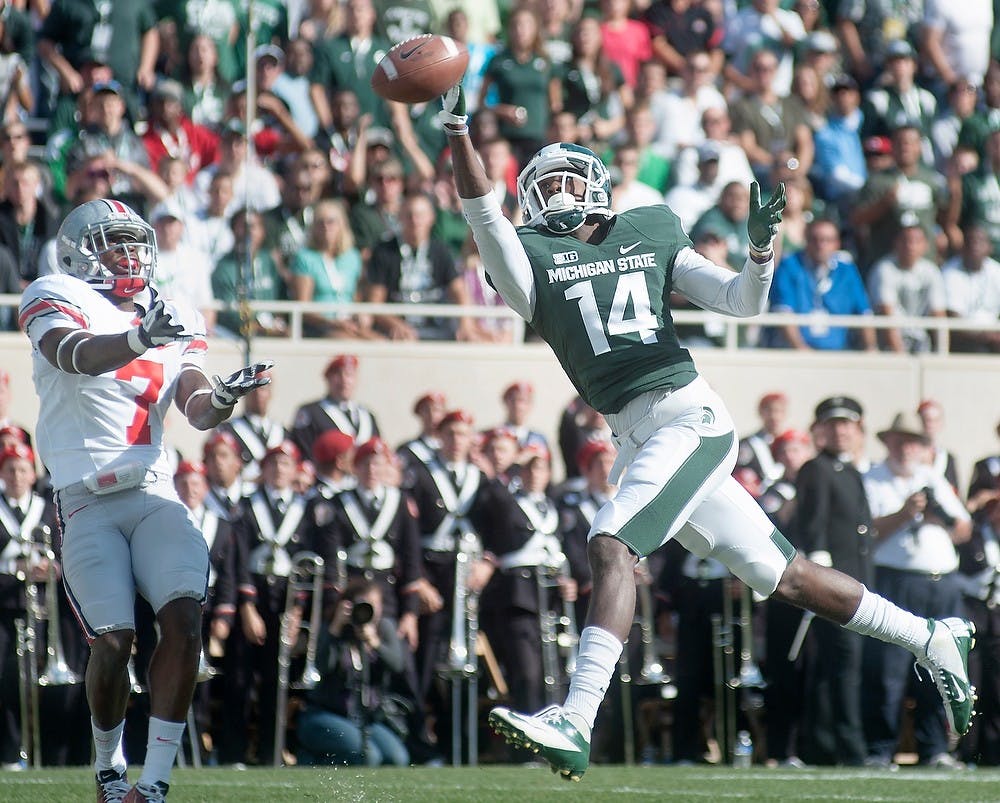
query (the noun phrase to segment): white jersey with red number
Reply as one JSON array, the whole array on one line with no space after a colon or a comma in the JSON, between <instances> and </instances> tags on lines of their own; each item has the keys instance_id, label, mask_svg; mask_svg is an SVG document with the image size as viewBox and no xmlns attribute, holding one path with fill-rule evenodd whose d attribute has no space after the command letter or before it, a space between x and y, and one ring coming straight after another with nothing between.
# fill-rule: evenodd
<instances>
[{"instance_id":1,"label":"white jersey with red number","mask_svg":"<svg viewBox=\"0 0 1000 803\"><path fill-rule=\"evenodd\" d=\"M200 313L186 305L171 301L186 332L194 333L194 339L154 348L119 369L97 376L67 373L54 367L41 353L40 341L49 330L61 328L85 330L96 335L120 334L139 323L135 313L122 311L83 281L65 274L39 277L23 293L19 314L19 326L28 335L33 347L33 379L40 402L39 422L36 430L37 448L57 490L76 482L97 470L140 461L155 472L170 475L170 465L162 442L164 418L175 393L178 377L187 366L201 369L207 347L204 322ZM136 300L146 307L150 297L147 289Z\"/></svg>"}]
</instances>

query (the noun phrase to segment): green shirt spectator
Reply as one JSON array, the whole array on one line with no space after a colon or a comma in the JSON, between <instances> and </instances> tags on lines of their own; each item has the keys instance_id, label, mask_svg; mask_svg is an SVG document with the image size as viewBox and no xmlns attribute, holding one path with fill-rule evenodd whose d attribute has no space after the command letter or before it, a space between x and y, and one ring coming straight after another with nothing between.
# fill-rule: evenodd
<instances>
[{"instance_id":1,"label":"green shirt spectator","mask_svg":"<svg viewBox=\"0 0 1000 803\"><path fill-rule=\"evenodd\" d=\"M731 182L724 187L717 204L704 213L693 226L690 235L692 241L699 241L705 233L713 233L726 242L728 262L731 266L742 266L745 261L749 246L747 231L747 220L749 209L749 188L741 182Z\"/></svg>"},{"instance_id":2,"label":"green shirt spectator","mask_svg":"<svg viewBox=\"0 0 1000 803\"><path fill-rule=\"evenodd\" d=\"M239 7L236 0L155 0L154 7L159 18L174 20L181 54L186 53L193 38L199 34L208 36L215 43L218 54L218 70L220 77L229 84L243 77L246 63L238 60L236 47L239 36ZM129 0L129 4L141 5L134 0Z\"/></svg>"},{"instance_id":3,"label":"green shirt spectator","mask_svg":"<svg viewBox=\"0 0 1000 803\"><path fill-rule=\"evenodd\" d=\"M988 136L979 169L962 177L962 202L959 222L963 228L970 226L979 226L987 233L992 245L992 255L995 260L1000 254L1000 128L996 128Z\"/></svg>"}]
</instances>

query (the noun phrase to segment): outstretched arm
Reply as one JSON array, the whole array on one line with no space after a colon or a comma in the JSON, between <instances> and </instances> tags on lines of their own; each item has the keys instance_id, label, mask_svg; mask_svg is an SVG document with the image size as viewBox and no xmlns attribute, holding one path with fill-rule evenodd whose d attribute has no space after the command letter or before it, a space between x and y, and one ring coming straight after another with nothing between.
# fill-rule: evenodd
<instances>
[{"instance_id":1,"label":"outstretched arm","mask_svg":"<svg viewBox=\"0 0 1000 803\"><path fill-rule=\"evenodd\" d=\"M215 376L211 382L198 366L190 365L181 373L174 401L194 428L204 431L211 429L229 418L237 402L243 397L258 387L270 383L270 377L261 375L273 366L273 362L266 361L249 365L225 378Z\"/></svg>"},{"instance_id":2,"label":"outstretched arm","mask_svg":"<svg viewBox=\"0 0 1000 803\"><path fill-rule=\"evenodd\" d=\"M530 321L533 316L535 297L534 280L530 264L512 223L505 218L468 133L464 96L460 84L450 90L442 99L444 110L438 114L449 137L455 185L462 202L464 214L473 232L486 271L492 283L508 305L526 320Z\"/></svg>"}]
</instances>

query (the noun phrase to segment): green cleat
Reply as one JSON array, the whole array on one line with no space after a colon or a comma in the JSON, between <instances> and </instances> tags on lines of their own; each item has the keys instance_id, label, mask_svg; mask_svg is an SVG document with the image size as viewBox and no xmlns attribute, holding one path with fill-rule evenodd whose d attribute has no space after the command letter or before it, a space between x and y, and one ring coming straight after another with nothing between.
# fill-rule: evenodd
<instances>
[{"instance_id":1,"label":"green cleat","mask_svg":"<svg viewBox=\"0 0 1000 803\"><path fill-rule=\"evenodd\" d=\"M917 659L917 664L929 672L942 698L947 721L951 731L959 736L965 735L969 730L977 697L975 688L968 680L968 655L975 644L975 625L970 621L955 617L941 620L929 620L931 635L926 645L924 657Z\"/></svg>"},{"instance_id":2,"label":"green cleat","mask_svg":"<svg viewBox=\"0 0 1000 803\"><path fill-rule=\"evenodd\" d=\"M489 725L510 744L530 750L550 764L552 770L568 780L579 781L588 767L590 751L590 743L565 716L560 706L550 706L533 715L523 715L504 707L493 708L488 718Z\"/></svg>"}]
</instances>

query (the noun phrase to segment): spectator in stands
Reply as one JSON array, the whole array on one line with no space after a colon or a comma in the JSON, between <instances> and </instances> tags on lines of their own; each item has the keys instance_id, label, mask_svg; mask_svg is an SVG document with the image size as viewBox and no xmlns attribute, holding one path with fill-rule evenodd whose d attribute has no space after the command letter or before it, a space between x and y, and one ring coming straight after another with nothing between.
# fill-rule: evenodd
<instances>
[{"instance_id":1,"label":"spectator in stands","mask_svg":"<svg viewBox=\"0 0 1000 803\"><path fill-rule=\"evenodd\" d=\"M0 293L17 295L21 293L26 285L22 282L13 253L5 247L0 246ZM7 306L0 308L0 330L9 331L15 331L19 329L14 307ZM7 375L3 372L0 377Z\"/></svg>"},{"instance_id":2,"label":"spectator in stands","mask_svg":"<svg viewBox=\"0 0 1000 803\"><path fill-rule=\"evenodd\" d=\"M868 278L869 297L876 313L882 315L898 315L912 317L945 317L945 295L943 281L939 267L925 257L928 247L927 239L915 216L911 216L902 222L897 234L893 252L880 260L873 267ZM922 353L931 349L931 334L923 328L906 327L901 329L880 330L883 348L898 353Z\"/></svg>"},{"instance_id":3,"label":"spectator in stands","mask_svg":"<svg viewBox=\"0 0 1000 803\"><path fill-rule=\"evenodd\" d=\"M644 12L643 19L650 31L653 56L674 76L683 76L695 53L703 52L709 55L715 75L721 71L723 56L720 46L724 31L717 27L711 14L703 4L692 0L654 0Z\"/></svg>"},{"instance_id":4,"label":"spectator in stands","mask_svg":"<svg viewBox=\"0 0 1000 803\"><path fill-rule=\"evenodd\" d=\"M273 93L266 91L259 91L256 97L257 102L253 127L253 136L256 155L265 163L271 163L288 154L300 153L312 147L313 143L296 125L286 105ZM233 85L224 113L224 126L233 121L246 121L247 86L245 81L239 81Z\"/></svg>"},{"instance_id":5,"label":"spectator in stands","mask_svg":"<svg viewBox=\"0 0 1000 803\"><path fill-rule=\"evenodd\" d=\"M586 471L587 465L581 466L578 457L586 444L593 441L608 442L611 435L610 429L603 415L592 408L578 396L569 403L560 416L558 435L559 446L565 468L565 475L567 479L579 478ZM613 452L609 444L608 449Z\"/></svg>"},{"instance_id":6,"label":"spectator in stands","mask_svg":"<svg viewBox=\"0 0 1000 803\"><path fill-rule=\"evenodd\" d=\"M629 142L617 149L612 163L614 184L614 191L612 195L612 210L617 214L637 207L661 204L665 201L661 192L638 180L640 157L639 149Z\"/></svg>"},{"instance_id":7,"label":"spectator in stands","mask_svg":"<svg viewBox=\"0 0 1000 803\"><path fill-rule=\"evenodd\" d=\"M24 161L5 165L2 188L3 196L0 202L0 244L14 256L18 272L25 286L43 273L53 272L41 269L41 256L44 245L55 237L60 222L57 212L46 199L39 197L42 185L40 169L34 162Z\"/></svg>"},{"instance_id":8,"label":"spectator in stands","mask_svg":"<svg viewBox=\"0 0 1000 803\"><path fill-rule=\"evenodd\" d=\"M692 239L697 239L702 232L712 231L726 242L728 253L728 264L733 266L740 265L749 244L746 231L746 223L749 212L749 191L747 185L732 181L724 187L717 203L700 217L691 230Z\"/></svg>"},{"instance_id":9,"label":"spectator in stands","mask_svg":"<svg viewBox=\"0 0 1000 803\"><path fill-rule=\"evenodd\" d=\"M512 164L516 169L516 160L509 142L499 136L490 140L484 140L479 146L479 152L482 159L487 176L494 184L494 191L501 206L506 216L517 224L520 220L520 210L517 200L516 191L511 184L511 170Z\"/></svg>"},{"instance_id":10,"label":"spectator in stands","mask_svg":"<svg viewBox=\"0 0 1000 803\"><path fill-rule=\"evenodd\" d=\"M865 138L862 142L862 149L864 156L868 176L893 168L894 164L892 140L888 137L877 136Z\"/></svg>"},{"instance_id":11,"label":"spectator in stands","mask_svg":"<svg viewBox=\"0 0 1000 803\"><path fill-rule=\"evenodd\" d=\"M780 179L785 183L786 206L783 212L782 226L780 232L773 245L776 263L780 263L781 259L784 255L800 251L805 246L807 225L815 216L812 186L806 177L795 171L790 177Z\"/></svg>"},{"instance_id":12,"label":"spectator in stands","mask_svg":"<svg viewBox=\"0 0 1000 803\"><path fill-rule=\"evenodd\" d=\"M187 169L186 180L189 184L201 168L213 163L218 155L218 136L208 129L193 122L183 114L184 87L177 81L165 79L158 82L150 96L148 128L142 138L152 170L157 171L160 160L167 155L184 160Z\"/></svg>"},{"instance_id":13,"label":"spectator in stands","mask_svg":"<svg viewBox=\"0 0 1000 803\"><path fill-rule=\"evenodd\" d=\"M961 253L945 262L942 268L947 313L950 317L959 318L970 324L994 324L1000 321L1000 264L990 256L992 246L986 230L977 223L963 227L963 244ZM952 330L950 341L951 351L996 353L1000 351L1000 331Z\"/></svg>"},{"instance_id":14,"label":"spectator in stands","mask_svg":"<svg viewBox=\"0 0 1000 803\"><path fill-rule=\"evenodd\" d=\"M374 247L366 275L365 301L373 303L453 303L467 306L469 301L464 282L446 246L430 237L435 215L433 204L429 197L420 194L405 197L400 210L400 232L396 237L382 241ZM375 315L374 328L394 340L441 339L482 340L471 318L460 318L456 327L454 319L438 319L421 316Z\"/></svg>"},{"instance_id":15,"label":"spectator in stands","mask_svg":"<svg viewBox=\"0 0 1000 803\"><path fill-rule=\"evenodd\" d=\"M713 144L717 148L719 156L719 166L713 185L716 195L720 194L723 187L732 181L748 185L754 179L754 175L744 151L733 134L728 109L722 108L709 108L702 115L701 121L705 136L705 142ZM673 166L673 181L675 185L688 186L697 182L699 173L700 150L690 146L680 153Z\"/></svg>"},{"instance_id":16,"label":"spectator in stands","mask_svg":"<svg viewBox=\"0 0 1000 803\"><path fill-rule=\"evenodd\" d=\"M865 486L877 542L874 557L877 593L891 601L904 602L916 615L936 618L962 615L962 604L955 545L969 540L972 528L969 515L948 482L922 461L929 442L915 417L900 412L888 427L877 434L888 450L885 461L872 467L865 475ZM870 764L888 766L897 750L901 726L900 706L909 686L909 656L896 652L901 648L879 642L865 644L865 677L863 696ZM934 688L918 683L913 686L916 703L914 733L921 765L952 770L962 766L949 754L948 737Z\"/></svg>"},{"instance_id":17,"label":"spectator in stands","mask_svg":"<svg viewBox=\"0 0 1000 803\"><path fill-rule=\"evenodd\" d=\"M392 43L399 43L420 35L430 33L434 19L429 0L374 0L377 20L376 29L380 36Z\"/></svg>"},{"instance_id":18,"label":"spectator in stands","mask_svg":"<svg viewBox=\"0 0 1000 803\"><path fill-rule=\"evenodd\" d=\"M230 85L243 75L243 66L239 60L236 47L239 36L238 6L225 2L213 3L209 6L189 0L169 0L168 7L161 12L161 22L172 22L175 27L180 52L188 52L193 41L200 36L206 36L211 42L217 54L217 72L223 81Z\"/></svg>"},{"instance_id":19,"label":"spectator in stands","mask_svg":"<svg viewBox=\"0 0 1000 803\"><path fill-rule=\"evenodd\" d=\"M753 61L757 54L767 52L773 55L775 62L769 78L773 83L772 91L779 97L787 97L791 88L794 50L794 45L807 35L801 19L794 11L779 8L779 0L754 0L751 4L729 18L726 25L723 48L730 58L724 70L726 79L745 92L756 92L758 83L753 73Z\"/></svg>"},{"instance_id":20,"label":"spectator in stands","mask_svg":"<svg viewBox=\"0 0 1000 803\"><path fill-rule=\"evenodd\" d=\"M377 64L393 44L375 32L376 14L371 0L348 0L343 7L343 28L337 35L314 43L314 63L310 76L310 95L322 128L327 129L332 123L328 93L337 89L350 89L355 93L362 111L373 115L376 124L383 125L388 122L387 111L384 104L371 87L371 78Z\"/></svg>"},{"instance_id":21,"label":"spectator in stands","mask_svg":"<svg viewBox=\"0 0 1000 803\"><path fill-rule=\"evenodd\" d=\"M320 133L317 143L327 150L328 157L333 173L333 190L354 193L359 189L358 178L351 175L352 156L357 146L362 120L370 124L370 116L362 117L357 97L351 89L339 89L331 93L330 102L331 125Z\"/></svg>"},{"instance_id":22,"label":"spectator in stands","mask_svg":"<svg viewBox=\"0 0 1000 803\"><path fill-rule=\"evenodd\" d=\"M292 165L283 177L280 204L264 213L264 219L267 231L269 248L276 249L284 266L290 265L298 252L306 246L310 226L314 216L314 207L318 195L312 173L307 169Z\"/></svg>"},{"instance_id":23,"label":"spectator in stands","mask_svg":"<svg viewBox=\"0 0 1000 803\"><path fill-rule=\"evenodd\" d=\"M721 315L711 311L705 311L705 324L675 324L675 329L682 346L688 348L711 348L723 345L726 331L725 318ZM710 225L692 233L691 237L694 249L700 255L718 265L735 270L730 262L730 255L725 237L718 228ZM671 309L704 311L680 293L672 292L670 302Z\"/></svg>"},{"instance_id":24,"label":"spectator in stands","mask_svg":"<svg viewBox=\"0 0 1000 803\"><path fill-rule=\"evenodd\" d=\"M186 61L180 77L186 88L184 106L189 118L196 124L216 128L222 124L226 100L229 95L229 82L224 79L219 69L219 54L214 40L207 34L201 33L194 36L183 52L186 54Z\"/></svg>"},{"instance_id":25,"label":"spectator in stands","mask_svg":"<svg viewBox=\"0 0 1000 803\"><path fill-rule=\"evenodd\" d=\"M485 70L499 48L498 44L492 40L486 41L475 41L469 38L470 22L468 14L460 7L453 7L448 12L445 21L445 33L458 43L464 44L469 54L469 64L463 80L463 90L466 98L467 110L471 115L478 111L478 100ZM543 25L546 13L551 6L558 7L560 0L546 4L542 8ZM568 31L565 35L565 50L567 57L569 52ZM546 35L546 41L553 42L557 41ZM477 17L482 7L475 10ZM553 57L551 52L548 57Z\"/></svg>"},{"instance_id":26,"label":"spectator in stands","mask_svg":"<svg viewBox=\"0 0 1000 803\"><path fill-rule=\"evenodd\" d=\"M240 209L235 212L231 219L233 249L219 260L211 275L211 286L214 299L223 303L234 303L245 297L247 301L274 301L288 298L285 283L271 254L265 247L265 227L261 212ZM219 311L217 318L217 332L237 336L244 332L244 324L249 325L249 336L281 336L289 334L285 319L270 312L250 312L250 320L243 322L240 310ZM253 259L247 259L247 247ZM245 282L245 293L239 285Z\"/></svg>"},{"instance_id":27,"label":"spectator in stands","mask_svg":"<svg viewBox=\"0 0 1000 803\"><path fill-rule=\"evenodd\" d=\"M600 25L604 51L607 57L617 63L628 86L634 88L637 82L639 65L653 56L652 43L649 27L638 20L630 18L631 0L600 0L601 24Z\"/></svg>"},{"instance_id":28,"label":"spectator in stands","mask_svg":"<svg viewBox=\"0 0 1000 803\"><path fill-rule=\"evenodd\" d=\"M144 209L147 202L152 204L163 200L168 194L166 186L149 168L148 156L141 140L135 134L125 118L126 107L123 87L115 80L94 87L88 110L87 123L66 153L66 197L73 198L80 186L101 178L110 183L110 195L137 209Z\"/></svg>"},{"instance_id":29,"label":"spectator in stands","mask_svg":"<svg viewBox=\"0 0 1000 803\"><path fill-rule=\"evenodd\" d=\"M982 105L962 124L956 149L960 149L976 160L985 150L986 140L989 134L996 126L996 120L1000 113L1000 61L994 58L990 62L983 80Z\"/></svg>"},{"instance_id":30,"label":"spectator in stands","mask_svg":"<svg viewBox=\"0 0 1000 803\"><path fill-rule=\"evenodd\" d=\"M831 88L835 77L842 73L840 54L840 45L836 37L827 30L815 30L810 33L801 41L799 51L801 63L814 69L824 86ZM805 4L818 5L817 0L803 0ZM804 24L806 18L801 14Z\"/></svg>"},{"instance_id":31,"label":"spectator in stands","mask_svg":"<svg viewBox=\"0 0 1000 803\"><path fill-rule=\"evenodd\" d=\"M360 300L359 287L362 271L361 256L355 247L343 202L335 200L321 200L312 210L307 246L293 253L290 263L291 279L291 295L294 300L339 303L349 303ZM320 337L364 337L367 328L359 324L357 316L343 313L303 313L304 335Z\"/></svg>"},{"instance_id":32,"label":"spectator in stands","mask_svg":"<svg viewBox=\"0 0 1000 803\"><path fill-rule=\"evenodd\" d=\"M525 381L517 381L508 385L500 397L505 410L505 417L499 428L512 433L521 449L536 447L540 447L548 451L548 442L543 434L530 429L527 422L532 413L535 392L532 383Z\"/></svg>"},{"instance_id":33,"label":"spectator in stands","mask_svg":"<svg viewBox=\"0 0 1000 803\"><path fill-rule=\"evenodd\" d=\"M259 47L255 52L258 70L264 73L260 85L270 91L286 105L296 125L307 138L314 139L319 131L319 120L310 96L309 76L314 62L312 44L307 40L299 38L289 42L285 53L272 44Z\"/></svg>"},{"instance_id":34,"label":"spectator in stands","mask_svg":"<svg viewBox=\"0 0 1000 803\"><path fill-rule=\"evenodd\" d=\"M718 191L716 187L716 179L719 170L720 154L718 145L713 142L705 142L697 148L698 158L698 180L692 185L677 184L666 194L665 203L676 212L685 231L689 231L698 219L715 204L718 197Z\"/></svg>"},{"instance_id":35,"label":"spectator in stands","mask_svg":"<svg viewBox=\"0 0 1000 803\"><path fill-rule=\"evenodd\" d=\"M234 197L226 214L231 214L237 206L244 206L260 211L273 208L280 203L281 197L276 178L272 172L255 162L247 160L247 135L243 123L234 119L226 123L221 135L218 161L200 170L195 179L193 186L198 195L207 201L209 187L215 174L226 171L232 175Z\"/></svg>"},{"instance_id":36,"label":"spectator in stands","mask_svg":"<svg viewBox=\"0 0 1000 803\"><path fill-rule=\"evenodd\" d=\"M814 317L810 324L802 326L788 325L776 328L771 334L771 345L795 349L844 350L852 347L849 329L835 326L831 317L839 314L866 315L873 313L859 272L847 253L840 251L840 237L836 224L829 219L816 218L808 226L804 251L785 256L777 267L770 293L770 311L775 312L811 313ZM876 351L875 333L870 327L864 327L859 332L860 346L867 351Z\"/></svg>"},{"instance_id":37,"label":"spectator in stands","mask_svg":"<svg viewBox=\"0 0 1000 803\"><path fill-rule=\"evenodd\" d=\"M570 0L543 0L539 5L540 26L546 54L550 62L557 67L565 67L572 59L574 27L582 20L575 18L579 10L576 2L571 3Z\"/></svg>"},{"instance_id":38,"label":"spectator in stands","mask_svg":"<svg viewBox=\"0 0 1000 803\"><path fill-rule=\"evenodd\" d=\"M822 80L818 72L811 65L802 64L797 66L793 74L792 88L789 97L789 101L792 107L796 109L796 116L801 117L812 134L825 126L830 109L831 101L829 88Z\"/></svg>"},{"instance_id":39,"label":"spectator in stands","mask_svg":"<svg viewBox=\"0 0 1000 803\"><path fill-rule=\"evenodd\" d=\"M460 256L459 263L463 269L463 275L470 304L486 307L506 307L504 300L488 281L477 244L469 231ZM479 318L475 321L484 341L508 343L514 342L514 323L513 319L489 318Z\"/></svg>"},{"instance_id":40,"label":"spectator in stands","mask_svg":"<svg viewBox=\"0 0 1000 803\"><path fill-rule=\"evenodd\" d=\"M154 208L150 215L150 222L156 231L157 239L156 288L163 296L185 301L203 314L209 334L213 330L216 314L212 306L213 298L211 285L212 263L207 253L183 243L184 227L183 213L168 203L163 203Z\"/></svg>"},{"instance_id":41,"label":"spectator in stands","mask_svg":"<svg viewBox=\"0 0 1000 803\"><path fill-rule=\"evenodd\" d=\"M13 43L7 35L7 15L0 17L0 106L3 121L30 114L35 106L33 94L30 86L29 65L22 54L13 48Z\"/></svg>"},{"instance_id":42,"label":"spectator in stands","mask_svg":"<svg viewBox=\"0 0 1000 803\"><path fill-rule=\"evenodd\" d=\"M959 77L948 88L945 103L941 105L937 116L931 125L930 136L934 157L934 165L939 172L944 173L949 169L949 163L959 141L960 132L965 122L975 113L978 96L978 86L964 77ZM963 173L975 168L977 160L969 159L957 169ZM965 154L965 159L972 154Z\"/></svg>"},{"instance_id":43,"label":"spectator in stands","mask_svg":"<svg viewBox=\"0 0 1000 803\"><path fill-rule=\"evenodd\" d=\"M924 399L918 404L917 411L924 433L930 442L927 452L927 461L937 474L944 476L956 493L959 493L959 484L955 456L940 444L940 437L944 429L945 418L943 405L939 401L932 399Z\"/></svg>"},{"instance_id":44,"label":"spectator in stands","mask_svg":"<svg viewBox=\"0 0 1000 803\"><path fill-rule=\"evenodd\" d=\"M780 62L771 50L760 49L750 58L750 74L743 97L731 106L733 127L758 179L766 186L772 186L770 175L781 152L790 151L798 161L803 171L808 172L813 162L814 148L811 130L800 107L775 91L776 83L775 76ZM773 0L756 0L760 3Z\"/></svg>"},{"instance_id":45,"label":"spectator in stands","mask_svg":"<svg viewBox=\"0 0 1000 803\"><path fill-rule=\"evenodd\" d=\"M87 55L106 60L130 105L134 103L136 90L151 90L155 80L155 66L159 42L155 11L150 3L107 3L95 4L81 0L66 0L51 4L38 33L38 54L58 75L61 92L78 93L84 85L80 70Z\"/></svg>"},{"instance_id":46,"label":"spectator in stands","mask_svg":"<svg viewBox=\"0 0 1000 803\"><path fill-rule=\"evenodd\" d=\"M506 46L493 57L486 70L478 101L479 108L491 107L499 119L500 135L509 141L520 166L524 166L544 142L551 112L561 110L561 91L558 77L545 52L537 16L530 7L523 6L514 10L508 18ZM496 87L496 102L491 101L491 90Z\"/></svg>"},{"instance_id":47,"label":"spectator in stands","mask_svg":"<svg viewBox=\"0 0 1000 803\"><path fill-rule=\"evenodd\" d=\"M690 54L682 73L682 82L675 90L665 93L655 108L651 100L650 105L658 122L658 128L655 143L658 153L672 160L684 147L700 145L705 140L705 133L701 125L702 116L709 109L727 110L726 101L713 84L713 71L711 58L707 52L697 51Z\"/></svg>"},{"instance_id":48,"label":"spectator in stands","mask_svg":"<svg viewBox=\"0 0 1000 803\"><path fill-rule=\"evenodd\" d=\"M990 60L990 32L994 25L995 7L989 3L958 3L941 0L925 0L924 13L921 29L925 71L932 76L938 89L949 87L962 77L977 85L981 84Z\"/></svg>"},{"instance_id":49,"label":"spectator in stands","mask_svg":"<svg viewBox=\"0 0 1000 803\"><path fill-rule=\"evenodd\" d=\"M468 237L469 229L465 220L457 190L454 184L453 175L450 159L443 155L438 158L432 190L437 214L432 236L446 244L455 258L459 259Z\"/></svg>"},{"instance_id":50,"label":"spectator in stands","mask_svg":"<svg viewBox=\"0 0 1000 803\"><path fill-rule=\"evenodd\" d=\"M878 86L866 92L863 105L864 121L862 129L862 137L878 135L886 136L905 124L914 125L922 131L928 131L937 111L937 103L933 94L915 83L917 65L915 51L905 40L896 40L887 47L884 80Z\"/></svg>"},{"instance_id":51,"label":"spectator in stands","mask_svg":"<svg viewBox=\"0 0 1000 803\"><path fill-rule=\"evenodd\" d=\"M298 35L313 44L323 39L330 38L338 33L340 24L340 4L335 0L310 0L305 5L298 27Z\"/></svg>"},{"instance_id":52,"label":"spectator in stands","mask_svg":"<svg viewBox=\"0 0 1000 803\"><path fill-rule=\"evenodd\" d=\"M200 203L192 188L187 184L187 163L183 158L166 155L159 160L156 172L168 189L167 199L183 212L185 220L185 241L194 242L200 240L200 232L195 231L199 226L197 216L200 207Z\"/></svg>"},{"instance_id":53,"label":"spectator in stands","mask_svg":"<svg viewBox=\"0 0 1000 803\"><path fill-rule=\"evenodd\" d=\"M594 17L584 17L573 27L571 59L561 67L561 110L571 112L578 120L578 125L585 129L579 135L596 143L606 143L624 126L624 113L633 103L632 88L625 84L620 67L605 55L602 45L600 24Z\"/></svg>"},{"instance_id":54,"label":"spectator in stands","mask_svg":"<svg viewBox=\"0 0 1000 803\"><path fill-rule=\"evenodd\" d=\"M656 122L648 105L644 103L636 103L626 115L626 125L619 137L619 142L627 142L635 146L639 151L640 159L638 179L662 193L666 191L670 175L671 161L659 153L654 141L656 130ZM608 163L612 162L614 147L602 154L602 159Z\"/></svg>"},{"instance_id":55,"label":"spectator in stands","mask_svg":"<svg viewBox=\"0 0 1000 803\"><path fill-rule=\"evenodd\" d=\"M8 166L28 161L31 147L31 136L25 123L19 119L13 119L0 124L0 179ZM38 165L42 182L38 189L39 197L47 197L51 202L52 177L47 168Z\"/></svg>"},{"instance_id":56,"label":"spectator in stands","mask_svg":"<svg viewBox=\"0 0 1000 803\"><path fill-rule=\"evenodd\" d=\"M997 184L1000 179L1000 114L999 112L985 141L978 168L961 176L960 190L952 184L953 193L951 217L954 218L956 194L958 197L958 221L961 226L980 225L988 234L994 259L1000 259L1000 189Z\"/></svg>"},{"instance_id":57,"label":"spectator in stands","mask_svg":"<svg viewBox=\"0 0 1000 803\"><path fill-rule=\"evenodd\" d=\"M942 177L922 164L922 146L921 131L916 122L909 121L892 131L892 141L894 164L893 168L869 176L858 197L850 219L855 227L864 227L864 246L861 267L866 271L872 264L891 250L905 212L915 215L928 238L930 259L936 259L937 253L938 222L943 216L945 200L945 185Z\"/></svg>"},{"instance_id":58,"label":"spectator in stands","mask_svg":"<svg viewBox=\"0 0 1000 803\"><path fill-rule=\"evenodd\" d=\"M400 229L399 219L404 191L404 176L402 164L396 158L390 158L375 165L369 170L368 177L373 198L372 202L356 203L352 204L349 215L351 227L356 245L361 253L363 261L368 260L374 247L381 241L396 236Z\"/></svg>"},{"instance_id":59,"label":"spectator in stands","mask_svg":"<svg viewBox=\"0 0 1000 803\"><path fill-rule=\"evenodd\" d=\"M895 42L912 38L923 17L923 2L885 3L876 0L845 0L836 7L836 29L847 55L849 71L865 86L870 85L882 71L889 47Z\"/></svg>"},{"instance_id":60,"label":"spectator in stands","mask_svg":"<svg viewBox=\"0 0 1000 803\"><path fill-rule=\"evenodd\" d=\"M233 176L227 169L214 173L208 188L208 203L200 204L192 220L186 216L185 223L186 238L208 253L213 265L234 247L230 221L230 210L234 210L239 202L235 202ZM180 209L187 211L185 206L178 205Z\"/></svg>"},{"instance_id":61,"label":"spectator in stands","mask_svg":"<svg viewBox=\"0 0 1000 803\"><path fill-rule=\"evenodd\" d=\"M778 461L772 451L777 438L788 430L788 396L781 391L764 394L759 400L757 411L761 426L759 430L739 440L736 466L751 469L763 487L768 487L783 476L783 464Z\"/></svg>"}]
</instances>

